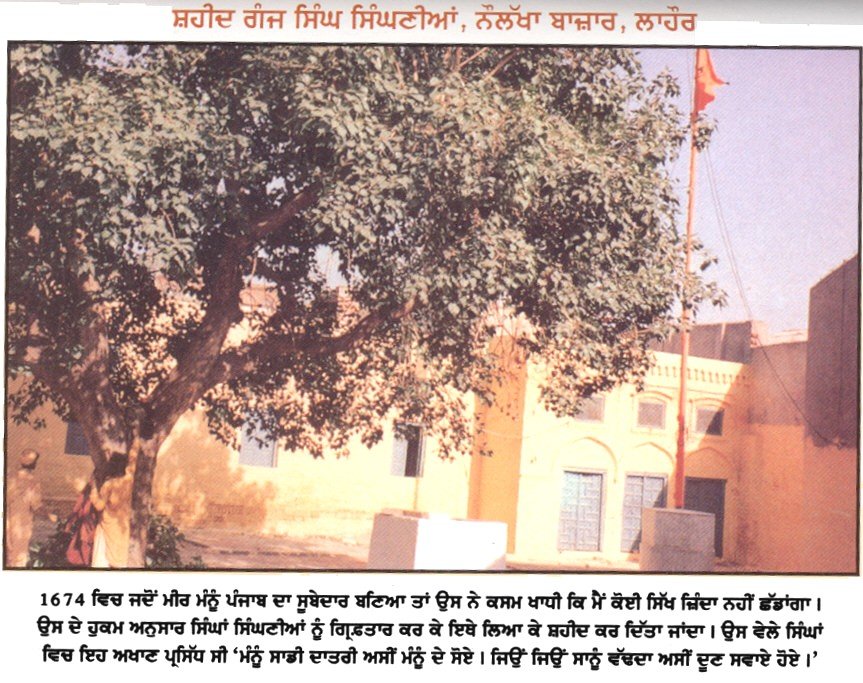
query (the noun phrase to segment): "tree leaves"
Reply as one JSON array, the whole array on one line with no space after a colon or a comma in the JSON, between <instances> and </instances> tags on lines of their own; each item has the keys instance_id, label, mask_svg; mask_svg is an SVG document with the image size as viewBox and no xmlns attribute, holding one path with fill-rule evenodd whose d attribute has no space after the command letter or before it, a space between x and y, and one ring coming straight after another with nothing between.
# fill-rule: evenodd
<instances>
[{"instance_id":1,"label":"tree leaves","mask_svg":"<svg viewBox=\"0 0 863 683\"><path fill-rule=\"evenodd\" d=\"M145 404L169 378L222 294L209 285L227 257L236 258L247 289L223 351L249 360L204 395L212 429L228 442L251 413L288 445L321 454L326 444L340 449L355 435L370 443L380 436L380 422L398 411L426 424L447 454L465 449L472 430L462 402L467 391L484 397L505 364L489 351L495 337L518 320L516 346L551 368L545 399L558 414L573 414L581 396L642 374L648 365L647 347L674 323L673 304L684 291L674 218L678 200L667 171L686 133L684 118L672 103L678 86L666 73L647 84L631 51L612 49L372 46L254 46L226 45L71 46L18 45L11 51L10 126L9 333L14 369L27 371L28 330L35 324L49 341L39 352L57 368L80 365L80 338L94 309L107 323L112 356L109 390L125 405ZM267 216L312 187L315 201L277 229L251 239L257 217ZM16 415L25 417L46 391L33 382ZM693 279L686 293L695 302L713 293ZM79 285L82 277L96 285L87 292Z\"/></svg>"}]
</instances>

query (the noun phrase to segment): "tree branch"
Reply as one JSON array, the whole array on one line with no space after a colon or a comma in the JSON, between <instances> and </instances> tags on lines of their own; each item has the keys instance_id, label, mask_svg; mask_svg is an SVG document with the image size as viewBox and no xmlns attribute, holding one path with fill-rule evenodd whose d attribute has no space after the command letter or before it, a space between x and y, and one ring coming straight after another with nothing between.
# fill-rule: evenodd
<instances>
[{"instance_id":1,"label":"tree branch","mask_svg":"<svg viewBox=\"0 0 863 683\"><path fill-rule=\"evenodd\" d=\"M39 368L34 368L34 376L45 382L50 381L50 375L56 373L55 384L65 389L64 399L85 433L97 471L101 471L112 453L125 451L124 416L111 381L111 347L107 326L105 305L100 296L102 289L94 274L79 268L88 255L83 229L71 230L66 243L71 265L71 286L85 307L84 319L78 328L78 341L82 350L81 362L68 369L69 381L63 382L64 371L59 368L47 368L43 376L36 374Z\"/></svg>"},{"instance_id":2,"label":"tree branch","mask_svg":"<svg viewBox=\"0 0 863 683\"><path fill-rule=\"evenodd\" d=\"M248 233L248 238L255 242L277 231L283 227L301 212L312 205L318 198L320 188L316 184L301 191L275 211L267 215L252 221Z\"/></svg>"},{"instance_id":3,"label":"tree branch","mask_svg":"<svg viewBox=\"0 0 863 683\"><path fill-rule=\"evenodd\" d=\"M231 327L242 318L240 295L244 287L244 265L256 246L261 240L287 226L299 213L313 204L319 195L317 185L300 192L273 212L250 221L246 230L229 240L223 247L223 253L216 267L207 279L206 288L211 294L204 316L172 371L156 388L150 397L147 413L149 424L161 430L169 430L180 416L193 406L212 385L209 379Z\"/></svg>"},{"instance_id":4,"label":"tree branch","mask_svg":"<svg viewBox=\"0 0 863 683\"><path fill-rule=\"evenodd\" d=\"M371 337L382 325L403 319L411 314L416 307L417 299L412 298L402 304L384 307L367 314L354 325L351 329L340 335L324 338L310 336L298 338L294 336L282 335L269 337L242 349L223 354L215 365L208 381L209 387L256 372L265 363L299 353L306 358L319 358L333 355L349 350L356 344Z\"/></svg>"},{"instance_id":5,"label":"tree branch","mask_svg":"<svg viewBox=\"0 0 863 683\"><path fill-rule=\"evenodd\" d=\"M483 80L489 79L493 77L505 66L517 56L519 50L512 49L496 64L494 68L485 75Z\"/></svg>"},{"instance_id":6,"label":"tree branch","mask_svg":"<svg viewBox=\"0 0 863 683\"><path fill-rule=\"evenodd\" d=\"M475 52L469 57L458 63L454 69L458 72L465 66L485 53L489 51L489 47L483 47Z\"/></svg>"},{"instance_id":7,"label":"tree branch","mask_svg":"<svg viewBox=\"0 0 863 683\"><path fill-rule=\"evenodd\" d=\"M49 348L53 340L46 336L36 333L31 333L19 337L8 343L7 354L7 366L14 366L18 365L26 367L39 362L43 349Z\"/></svg>"}]
</instances>

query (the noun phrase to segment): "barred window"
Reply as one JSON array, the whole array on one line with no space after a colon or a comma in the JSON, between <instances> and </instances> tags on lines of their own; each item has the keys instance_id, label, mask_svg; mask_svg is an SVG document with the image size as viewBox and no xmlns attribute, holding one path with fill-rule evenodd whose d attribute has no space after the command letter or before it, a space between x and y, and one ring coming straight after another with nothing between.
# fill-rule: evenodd
<instances>
[{"instance_id":1,"label":"barred window","mask_svg":"<svg viewBox=\"0 0 863 683\"><path fill-rule=\"evenodd\" d=\"M67 454L72 455L89 456L89 445L80 424L74 421L69 421L67 425L66 437L64 451Z\"/></svg>"},{"instance_id":2,"label":"barred window","mask_svg":"<svg viewBox=\"0 0 863 683\"><path fill-rule=\"evenodd\" d=\"M664 429L665 425L665 420L666 406L664 402L653 399L640 399L638 405L638 426L642 428L660 429Z\"/></svg>"},{"instance_id":3,"label":"barred window","mask_svg":"<svg viewBox=\"0 0 863 683\"><path fill-rule=\"evenodd\" d=\"M605 397L600 395L594 395L583 400L581 407L575 417L577 421L602 422L604 418Z\"/></svg>"}]
</instances>

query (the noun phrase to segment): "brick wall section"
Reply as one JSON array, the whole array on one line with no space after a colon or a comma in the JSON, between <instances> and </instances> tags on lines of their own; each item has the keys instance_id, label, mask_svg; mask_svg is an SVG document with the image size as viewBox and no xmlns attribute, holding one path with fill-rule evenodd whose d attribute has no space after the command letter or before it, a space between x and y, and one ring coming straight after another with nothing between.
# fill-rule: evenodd
<instances>
[{"instance_id":1,"label":"brick wall section","mask_svg":"<svg viewBox=\"0 0 863 683\"><path fill-rule=\"evenodd\" d=\"M846 447L855 446L858 437L859 375L858 347L859 339L859 255L847 261L823 279L811 289L810 296L805 408L809 424L807 430L817 447L832 443Z\"/></svg>"},{"instance_id":2,"label":"brick wall section","mask_svg":"<svg viewBox=\"0 0 863 683\"><path fill-rule=\"evenodd\" d=\"M751 345L753 334L757 332L763 327L762 323L750 321L728 323L704 324L695 325L690 332L690 355L696 357L742 363L749 363L751 359ZM680 354L680 339L678 334L673 334L664 342L655 346L653 350L669 353Z\"/></svg>"}]
</instances>

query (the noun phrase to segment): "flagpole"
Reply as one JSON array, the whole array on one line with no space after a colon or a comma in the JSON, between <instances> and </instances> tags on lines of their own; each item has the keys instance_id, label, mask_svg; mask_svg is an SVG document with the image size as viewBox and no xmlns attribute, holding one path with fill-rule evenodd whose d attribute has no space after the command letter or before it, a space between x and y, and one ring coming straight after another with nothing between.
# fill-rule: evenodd
<instances>
[{"instance_id":1,"label":"flagpole","mask_svg":"<svg viewBox=\"0 0 863 683\"><path fill-rule=\"evenodd\" d=\"M693 101L690 119L690 152L688 202L685 239L684 284L681 302L681 324L680 339L681 343L680 376L678 402L677 433L677 444L675 464L675 484L674 507L681 510L684 506L685 496L685 456L686 434L686 395L687 371L690 340L689 322L690 314L687 298L687 286L690 278L691 268L696 167L696 118L696 82L698 75L698 59L696 50L695 71L693 82Z\"/></svg>"}]
</instances>

